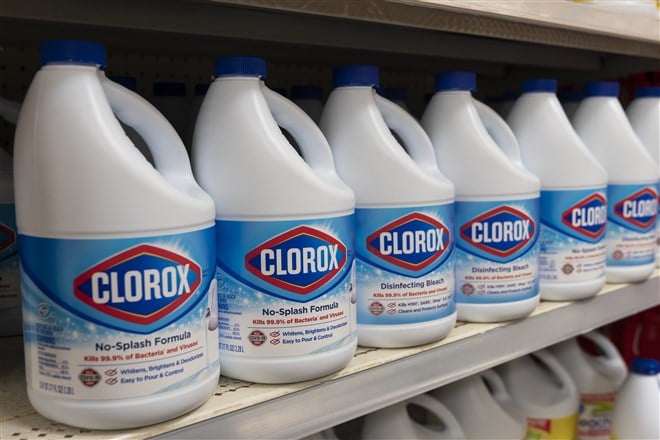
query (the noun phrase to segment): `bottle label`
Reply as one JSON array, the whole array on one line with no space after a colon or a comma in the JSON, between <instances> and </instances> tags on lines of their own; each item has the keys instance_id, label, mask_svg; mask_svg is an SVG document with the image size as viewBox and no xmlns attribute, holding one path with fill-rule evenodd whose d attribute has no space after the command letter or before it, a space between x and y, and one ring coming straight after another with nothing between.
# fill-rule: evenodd
<instances>
[{"instance_id":1,"label":"bottle label","mask_svg":"<svg viewBox=\"0 0 660 440\"><path fill-rule=\"evenodd\" d=\"M538 236L539 198L511 201L481 202L456 202L457 247L456 266L456 289L457 301L461 303L488 304L517 301L535 297L539 292L538 257L539 253Z\"/></svg>"},{"instance_id":2,"label":"bottle label","mask_svg":"<svg viewBox=\"0 0 660 440\"><path fill-rule=\"evenodd\" d=\"M105 400L145 396L183 388L195 381L217 374L218 360L216 314L212 311L216 295L213 271L214 250L207 245L213 241L214 231L213 227L191 232L135 238L91 239L57 239L20 235L21 281L23 296L24 333L28 381L33 389L52 396L79 399Z\"/></svg>"},{"instance_id":3,"label":"bottle label","mask_svg":"<svg viewBox=\"0 0 660 440\"><path fill-rule=\"evenodd\" d=\"M582 440L609 440L611 432L611 422L613 411L615 397L615 393L596 393L592 394L582 394L579 414L578 427L578 438Z\"/></svg>"},{"instance_id":4,"label":"bottle label","mask_svg":"<svg viewBox=\"0 0 660 440\"><path fill-rule=\"evenodd\" d=\"M577 427L578 413L566 417L558 418L528 418L527 440L572 440L576 438L577 432Z\"/></svg>"},{"instance_id":5,"label":"bottle label","mask_svg":"<svg viewBox=\"0 0 660 440\"><path fill-rule=\"evenodd\" d=\"M651 264L655 261L656 241L656 226L658 197L656 193L656 183L643 185L608 185L608 219L606 235L607 257L606 265L620 267Z\"/></svg>"},{"instance_id":6,"label":"bottle label","mask_svg":"<svg viewBox=\"0 0 660 440\"><path fill-rule=\"evenodd\" d=\"M542 281L557 282L578 282L594 280L605 276L605 235L607 219L606 187L583 190L570 190L542 191L541 198L540 272Z\"/></svg>"},{"instance_id":7,"label":"bottle label","mask_svg":"<svg viewBox=\"0 0 660 440\"><path fill-rule=\"evenodd\" d=\"M356 208L356 227L357 277L357 324L376 325L408 324L432 321L452 315L456 309L453 291L454 281L454 271L453 203L421 207L391 208Z\"/></svg>"},{"instance_id":8,"label":"bottle label","mask_svg":"<svg viewBox=\"0 0 660 440\"><path fill-rule=\"evenodd\" d=\"M217 220L217 278L219 291L220 351L242 356L279 357L317 353L333 350L352 342L355 330L350 306L353 299L352 272L354 255L353 244L353 215L297 221L237 221Z\"/></svg>"},{"instance_id":9,"label":"bottle label","mask_svg":"<svg viewBox=\"0 0 660 440\"><path fill-rule=\"evenodd\" d=\"M660 181L659 181L656 187L657 201L658 211L656 217L656 252L659 256L660 254Z\"/></svg>"},{"instance_id":10,"label":"bottle label","mask_svg":"<svg viewBox=\"0 0 660 440\"><path fill-rule=\"evenodd\" d=\"M0 314L9 313L12 308L12 313L20 314L20 298L19 265L18 248L15 215L15 205L13 204L0 204Z\"/></svg>"}]
</instances>

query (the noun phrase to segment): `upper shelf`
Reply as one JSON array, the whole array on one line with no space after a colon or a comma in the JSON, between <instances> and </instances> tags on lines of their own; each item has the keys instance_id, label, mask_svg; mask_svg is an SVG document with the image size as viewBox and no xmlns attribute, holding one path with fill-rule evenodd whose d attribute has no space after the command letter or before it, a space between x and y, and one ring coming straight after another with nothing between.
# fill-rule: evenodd
<instances>
[{"instance_id":1,"label":"upper shelf","mask_svg":"<svg viewBox=\"0 0 660 440\"><path fill-rule=\"evenodd\" d=\"M252 53L259 51L263 55L335 60L332 51L340 51L343 59L352 51L393 54L401 57L397 64L410 65L402 58L412 56L436 59L440 57L498 63L564 67L595 70L600 68L599 54L619 54L660 60L660 20L648 15L618 13L566 0L505 1L501 0L344 0L322 1L268 0L163 0L156 3L148 0L119 0L96 2L85 0L2 0L2 18L6 21L0 28L0 38L40 39L71 35L71 26L84 37L91 36L129 47L143 48L163 47L176 51L221 53L232 49ZM324 48L324 50L292 50L292 44L300 48ZM174 38L163 38L163 34L169 34ZM219 45L216 38L224 39Z\"/></svg>"},{"instance_id":2,"label":"upper shelf","mask_svg":"<svg viewBox=\"0 0 660 440\"><path fill-rule=\"evenodd\" d=\"M53 440L71 438L100 439L183 438L207 439L230 438L294 438L308 435L478 372L656 305L660 304L660 270L652 278L644 283L629 285L608 285L594 298L576 302L543 302L529 318L509 322L486 324L459 323L446 339L431 344L402 349L370 349L361 347L347 367L332 375L306 382L282 385L259 385L222 378L214 396L201 407L186 415L164 423L128 431L110 431L102 432L76 429L49 421L36 414L27 403L20 338L0 338L0 349L4 356L0 368L0 385L3 393L0 409L0 438L35 439L46 437Z\"/></svg>"}]
</instances>

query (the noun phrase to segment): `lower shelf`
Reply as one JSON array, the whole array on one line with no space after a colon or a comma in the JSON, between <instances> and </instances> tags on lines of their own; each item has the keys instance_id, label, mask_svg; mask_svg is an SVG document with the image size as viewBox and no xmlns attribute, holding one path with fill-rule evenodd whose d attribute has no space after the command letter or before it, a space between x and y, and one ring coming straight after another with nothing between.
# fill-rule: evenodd
<instances>
[{"instance_id":1,"label":"lower shelf","mask_svg":"<svg viewBox=\"0 0 660 440\"><path fill-rule=\"evenodd\" d=\"M308 382L282 385L261 385L221 378L215 394L201 407L186 415L164 423L127 431L93 431L75 428L49 421L35 413L26 398L21 338L0 338L0 349L4 354L0 372L0 439L67 439L71 438L100 439L185 438L205 439L230 438L294 438L308 435L502 363L576 335L586 332L640 311L660 304L660 270L651 279L639 284L608 284L596 297L576 302L542 302L529 318L514 321L490 324L459 323L447 338L435 343L404 349L376 349L360 347L349 365L338 373Z\"/></svg>"}]
</instances>

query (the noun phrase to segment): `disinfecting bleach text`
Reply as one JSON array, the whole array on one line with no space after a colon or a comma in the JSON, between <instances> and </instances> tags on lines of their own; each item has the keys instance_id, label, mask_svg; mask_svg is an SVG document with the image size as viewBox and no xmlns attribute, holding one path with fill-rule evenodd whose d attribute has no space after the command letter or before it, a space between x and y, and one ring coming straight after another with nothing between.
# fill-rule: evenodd
<instances>
[{"instance_id":1,"label":"disinfecting bleach text","mask_svg":"<svg viewBox=\"0 0 660 440\"><path fill-rule=\"evenodd\" d=\"M606 245L606 278L608 282L630 282L644 280L652 274L655 267L657 206L658 202L657 187L660 172L651 155L644 147L630 125L618 100L619 84L612 82L597 82L588 84L585 88L585 97L576 111L572 121L576 132L608 173Z\"/></svg>"},{"instance_id":2,"label":"disinfecting bleach text","mask_svg":"<svg viewBox=\"0 0 660 440\"><path fill-rule=\"evenodd\" d=\"M522 166L517 140L506 124L493 110L473 100L471 93L476 87L476 75L469 72L448 72L436 76L436 93L429 103L421 122L432 140L439 168L456 185L456 290L459 319L471 321L498 321L518 318L532 313L539 300L538 253L539 205L539 180Z\"/></svg>"},{"instance_id":3,"label":"disinfecting bleach text","mask_svg":"<svg viewBox=\"0 0 660 440\"><path fill-rule=\"evenodd\" d=\"M15 212L12 156L3 149L0 149L0 336L20 335L22 331L19 273L18 236L16 225ZM0 117L12 125L16 124L21 104L0 97Z\"/></svg>"},{"instance_id":4,"label":"disinfecting bleach text","mask_svg":"<svg viewBox=\"0 0 660 440\"><path fill-rule=\"evenodd\" d=\"M660 87L642 87L636 90L636 97L627 108L626 112L631 125L642 143L653 158L660 172ZM656 239L657 243L656 254L656 266L660 267L660 221L656 219ZM657 192L660 202L660 179L657 188ZM658 214L660 217L660 203L658 203Z\"/></svg>"},{"instance_id":5,"label":"disinfecting bleach text","mask_svg":"<svg viewBox=\"0 0 660 440\"><path fill-rule=\"evenodd\" d=\"M541 298L548 300L575 300L595 295L605 284L605 232L607 220L607 173L575 133L556 96L557 84L554 79L527 80L523 86L523 92L509 114L508 121L520 144L521 156L525 166L539 177L542 186L540 215L541 219L539 268L540 272Z\"/></svg>"},{"instance_id":6,"label":"disinfecting bleach text","mask_svg":"<svg viewBox=\"0 0 660 440\"><path fill-rule=\"evenodd\" d=\"M352 191L342 183L335 172L331 151L323 135L311 119L293 103L265 86L266 65L263 59L247 57L229 57L216 60L215 79L205 97L197 119L193 141L193 165L201 185L216 200L218 306L219 310L221 363L223 375L255 382L277 383L307 380L337 371L349 362L356 348L353 284L353 227L354 197ZM303 157L299 156L281 132L279 126L287 130L299 145Z\"/></svg>"},{"instance_id":7,"label":"disinfecting bleach text","mask_svg":"<svg viewBox=\"0 0 660 440\"><path fill-rule=\"evenodd\" d=\"M108 80L98 67L105 64L105 49L97 44L77 41L51 41L42 45L42 68L36 75L25 98L17 126L14 160L16 175L16 210L19 229L27 387L30 401L39 413L56 421L90 428L113 429L147 425L180 415L203 403L214 390L218 380L217 320L214 280L214 251L213 202L195 183L183 144L164 117L138 95ZM157 167L153 168L125 135L113 112L140 134L150 147Z\"/></svg>"},{"instance_id":8,"label":"disinfecting bleach text","mask_svg":"<svg viewBox=\"0 0 660 440\"><path fill-rule=\"evenodd\" d=\"M430 141L416 121L399 106L376 94L374 87L378 86L379 72L375 65L351 65L336 68L334 72L335 88L329 96L320 123L332 149L339 175L355 191L357 202L355 224L358 343L365 346L394 347L417 345L445 337L454 325L456 315L453 288L453 187L438 171ZM390 128L403 140L410 156L395 139Z\"/></svg>"}]
</instances>

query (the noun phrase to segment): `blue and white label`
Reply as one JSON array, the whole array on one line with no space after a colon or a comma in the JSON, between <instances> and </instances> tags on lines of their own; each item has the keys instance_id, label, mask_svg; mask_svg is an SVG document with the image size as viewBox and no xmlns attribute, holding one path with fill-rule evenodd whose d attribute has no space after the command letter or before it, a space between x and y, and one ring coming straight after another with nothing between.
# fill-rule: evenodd
<instances>
[{"instance_id":1,"label":"blue and white label","mask_svg":"<svg viewBox=\"0 0 660 440\"><path fill-rule=\"evenodd\" d=\"M335 349L353 342L355 316L351 312L353 260L353 214L339 217L296 221L239 221L217 220L217 277L219 296L220 351L236 355L275 357L318 353Z\"/></svg>"},{"instance_id":2,"label":"blue and white label","mask_svg":"<svg viewBox=\"0 0 660 440\"><path fill-rule=\"evenodd\" d=\"M357 320L358 324L407 324L425 322L439 319L452 315L455 311L453 288L454 279L453 272L454 267L453 204L446 204L422 207L392 208L356 208L356 249Z\"/></svg>"},{"instance_id":3,"label":"blue and white label","mask_svg":"<svg viewBox=\"0 0 660 440\"><path fill-rule=\"evenodd\" d=\"M594 280L605 276L605 237L607 222L607 210L606 187L578 190L549 190L541 192L541 205L540 266L541 282L578 282Z\"/></svg>"},{"instance_id":4,"label":"blue and white label","mask_svg":"<svg viewBox=\"0 0 660 440\"><path fill-rule=\"evenodd\" d=\"M15 212L15 208L14 204L0 204L0 314L5 317L9 314L13 314L20 315L20 294L19 271L18 246L18 238L16 230Z\"/></svg>"},{"instance_id":5,"label":"blue and white label","mask_svg":"<svg viewBox=\"0 0 660 440\"><path fill-rule=\"evenodd\" d=\"M218 373L217 293L214 271L213 227L197 231L148 237L104 239L58 239L20 235L20 248L25 350L29 367L28 378L32 388L48 394L71 398L104 400L144 396L177 389Z\"/></svg>"},{"instance_id":6,"label":"blue and white label","mask_svg":"<svg viewBox=\"0 0 660 440\"><path fill-rule=\"evenodd\" d=\"M622 185L608 185L608 221L606 234L607 266L630 266L651 264L655 261L656 243L656 223L658 212L658 196L656 192L656 182L648 184Z\"/></svg>"},{"instance_id":7,"label":"blue and white label","mask_svg":"<svg viewBox=\"0 0 660 440\"><path fill-rule=\"evenodd\" d=\"M456 201L456 210L457 249L456 256L456 294L458 303L490 304L523 300L536 296L539 291L538 258L539 210L539 198L511 201L477 202Z\"/></svg>"}]
</instances>

